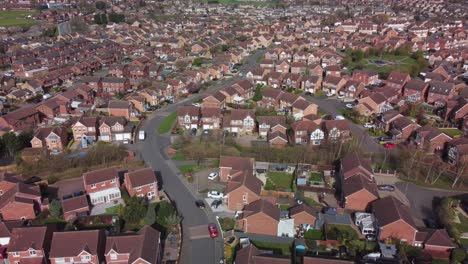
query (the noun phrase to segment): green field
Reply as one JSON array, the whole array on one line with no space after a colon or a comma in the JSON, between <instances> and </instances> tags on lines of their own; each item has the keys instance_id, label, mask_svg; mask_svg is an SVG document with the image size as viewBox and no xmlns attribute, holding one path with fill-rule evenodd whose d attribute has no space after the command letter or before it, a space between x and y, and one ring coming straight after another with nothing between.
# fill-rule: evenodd
<instances>
[{"instance_id":1,"label":"green field","mask_svg":"<svg viewBox=\"0 0 468 264\"><path fill-rule=\"evenodd\" d=\"M290 174L282 172L269 172L265 187L266 190L289 191L291 190L292 178L292 174Z\"/></svg>"},{"instance_id":2,"label":"green field","mask_svg":"<svg viewBox=\"0 0 468 264\"><path fill-rule=\"evenodd\" d=\"M366 69L374 70L379 73L379 76L388 76L389 73L393 71L398 71L403 73L407 73L412 74L412 68L417 65L417 61L409 56L402 56L390 54L386 54L381 57L377 56L372 56L365 58L359 62L354 62L349 64L348 68L351 73L355 68L359 65ZM374 62L380 60L387 62L383 65L379 65Z\"/></svg>"},{"instance_id":3,"label":"green field","mask_svg":"<svg viewBox=\"0 0 468 264\"><path fill-rule=\"evenodd\" d=\"M175 112L173 112L162 121L160 126L157 130L158 134L164 134L169 132L172 128L177 118L177 113Z\"/></svg>"},{"instance_id":4,"label":"green field","mask_svg":"<svg viewBox=\"0 0 468 264\"><path fill-rule=\"evenodd\" d=\"M35 24L39 22L32 19L28 19L27 16L30 15L34 14L34 12L24 11L0 11L0 26L2 27L17 26L30 26Z\"/></svg>"}]
</instances>

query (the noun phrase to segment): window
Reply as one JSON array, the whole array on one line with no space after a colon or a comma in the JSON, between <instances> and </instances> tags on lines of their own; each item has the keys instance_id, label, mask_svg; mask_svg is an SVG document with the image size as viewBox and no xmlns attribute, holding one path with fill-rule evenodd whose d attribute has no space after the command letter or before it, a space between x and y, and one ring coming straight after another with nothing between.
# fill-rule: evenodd
<instances>
[{"instance_id":1,"label":"window","mask_svg":"<svg viewBox=\"0 0 468 264\"><path fill-rule=\"evenodd\" d=\"M110 259L112 260L116 260L117 258L117 254L110 254Z\"/></svg>"},{"instance_id":2,"label":"window","mask_svg":"<svg viewBox=\"0 0 468 264\"><path fill-rule=\"evenodd\" d=\"M112 178L111 183L115 183L115 179L113 179Z\"/></svg>"},{"instance_id":3,"label":"window","mask_svg":"<svg viewBox=\"0 0 468 264\"><path fill-rule=\"evenodd\" d=\"M139 192L141 191L141 187L139 187L135 188L136 191Z\"/></svg>"},{"instance_id":4,"label":"window","mask_svg":"<svg viewBox=\"0 0 468 264\"><path fill-rule=\"evenodd\" d=\"M96 188L96 184L91 184L91 188L93 189Z\"/></svg>"},{"instance_id":5,"label":"window","mask_svg":"<svg viewBox=\"0 0 468 264\"><path fill-rule=\"evenodd\" d=\"M88 261L92 258L88 255L84 255L86 256L81 256L81 261Z\"/></svg>"},{"instance_id":6,"label":"window","mask_svg":"<svg viewBox=\"0 0 468 264\"><path fill-rule=\"evenodd\" d=\"M0 190L0 195L3 195L3 190Z\"/></svg>"},{"instance_id":7,"label":"window","mask_svg":"<svg viewBox=\"0 0 468 264\"><path fill-rule=\"evenodd\" d=\"M29 250L29 254L32 256L36 256L37 254L35 250Z\"/></svg>"},{"instance_id":8,"label":"window","mask_svg":"<svg viewBox=\"0 0 468 264\"><path fill-rule=\"evenodd\" d=\"M18 257L19 255L19 253L18 252L14 252L11 254L15 257Z\"/></svg>"}]
</instances>

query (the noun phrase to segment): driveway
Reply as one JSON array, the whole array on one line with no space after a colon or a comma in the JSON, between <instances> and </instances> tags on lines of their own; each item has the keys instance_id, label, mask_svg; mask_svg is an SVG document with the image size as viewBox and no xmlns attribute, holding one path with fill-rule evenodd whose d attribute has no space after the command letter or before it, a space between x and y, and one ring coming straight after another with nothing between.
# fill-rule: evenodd
<instances>
[{"instance_id":1,"label":"driveway","mask_svg":"<svg viewBox=\"0 0 468 264\"><path fill-rule=\"evenodd\" d=\"M192 263L196 264L201 263L218 263L223 257L223 242L221 237L214 239L208 238L191 240L188 230L192 227L206 225L209 223L216 223L216 219L209 209L201 210L194 205L196 198L174 164L167 156L164 151L170 144L169 136L165 135L161 136L155 132L167 114L175 111L179 106L192 103L202 99L205 95L210 94L234 83L239 77L235 77L228 80L222 80L215 83L208 89L198 94L193 95L175 104L169 105L157 112L144 123L141 129L147 132L147 139L136 144L140 154L147 165L151 167L160 174L159 179L163 188L174 203L178 211L183 216L182 227L184 229L181 256L181 263L187 264ZM255 52L254 54L246 58L245 62L240 71L244 74L256 66L256 59L265 53L265 50Z\"/></svg>"}]
</instances>

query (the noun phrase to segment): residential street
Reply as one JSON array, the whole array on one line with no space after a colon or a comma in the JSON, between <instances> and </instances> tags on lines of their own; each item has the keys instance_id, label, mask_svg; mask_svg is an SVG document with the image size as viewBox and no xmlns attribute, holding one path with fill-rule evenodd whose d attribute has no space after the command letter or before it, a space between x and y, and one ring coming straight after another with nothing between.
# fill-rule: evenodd
<instances>
[{"instance_id":1,"label":"residential street","mask_svg":"<svg viewBox=\"0 0 468 264\"><path fill-rule=\"evenodd\" d=\"M151 167L161 175L162 187L176 205L177 209L183 218L182 224L183 230L183 239L181 257L181 263L218 263L223 255L223 242L221 236L216 239L207 238L194 240L190 240L190 235L188 231L190 227L201 225L208 225L208 223L216 223L216 219L208 207L203 210L196 207L194 203L196 199L185 184L177 168L172 161L166 159L164 152L165 148L169 145L169 136L160 136L155 132L163 119L170 113L176 111L177 107L200 100L206 94L210 94L234 83L240 77L233 77L233 78L220 81L206 90L198 94L192 96L175 104L169 105L159 111L142 126L142 130L146 131L147 137L144 141L136 143L146 164ZM257 58L265 53L265 51L260 50L247 58L241 69L243 75L255 66Z\"/></svg>"}]
</instances>

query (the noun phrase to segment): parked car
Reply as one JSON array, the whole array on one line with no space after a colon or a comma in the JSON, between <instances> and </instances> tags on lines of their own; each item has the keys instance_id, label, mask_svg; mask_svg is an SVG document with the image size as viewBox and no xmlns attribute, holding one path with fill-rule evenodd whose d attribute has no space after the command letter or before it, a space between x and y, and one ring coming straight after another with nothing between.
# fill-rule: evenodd
<instances>
[{"instance_id":1,"label":"parked car","mask_svg":"<svg viewBox=\"0 0 468 264\"><path fill-rule=\"evenodd\" d=\"M336 120L345 120L345 117L341 115L338 115L333 118Z\"/></svg>"},{"instance_id":2,"label":"parked car","mask_svg":"<svg viewBox=\"0 0 468 264\"><path fill-rule=\"evenodd\" d=\"M337 208L333 207L325 207L324 206L323 211L324 214L335 215L337 214Z\"/></svg>"},{"instance_id":3,"label":"parked car","mask_svg":"<svg viewBox=\"0 0 468 264\"><path fill-rule=\"evenodd\" d=\"M344 97L344 95L338 95L337 98L339 99L343 99Z\"/></svg>"},{"instance_id":4,"label":"parked car","mask_svg":"<svg viewBox=\"0 0 468 264\"><path fill-rule=\"evenodd\" d=\"M374 124L370 123L365 123L363 126L366 128L373 128L376 126Z\"/></svg>"},{"instance_id":5,"label":"parked car","mask_svg":"<svg viewBox=\"0 0 468 264\"><path fill-rule=\"evenodd\" d=\"M310 92L305 92L304 94L307 96L312 96L312 93Z\"/></svg>"},{"instance_id":6,"label":"parked car","mask_svg":"<svg viewBox=\"0 0 468 264\"><path fill-rule=\"evenodd\" d=\"M217 176L218 178L218 172L213 172L209 174L208 179L210 180L214 180Z\"/></svg>"},{"instance_id":7,"label":"parked car","mask_svg":"<svg viewBox=\"0 0 468 264\"><path fill-rule=\"evenodd\" d=\"M387 143L387 142L391 140L391 138L387 137L379 137L378 140L379 144L383 144L382 145Z\"/></svg>"},{"instance_id":8,"label":"parked car","mask_svg":"<svg viewBox=\"0 0 468 264\"><path fill-rule=\"evenodd\" d=\"M76 191L78 192L74 192L73 195L75 197L83 195L83 191Z\"/></svg>"},{"instance_id":9,"label":"parked car","mask_svg":"<svg viewBox=\"0 0 468 264\"><path fill-rule=\"evenodd\" d=\"M221 199L224 197L224 194L220 192L216 191L211 191L207 193L207 196L208 198Z\"/></svg>"},{"instance_id":10,"label":"parked car","mask_svg":"<svg viewBox=\"0 0 468 264\"><path fill-rule=\"evenodd\" d=\"M217 199L216 199L212 201L211 206L211 207L218 208L218 206L222 204L222 201Z\"/></svg>"},{"instance_id":11,"label":"parked car","mask_svg":"<svg viewBox=\"0 0 468 264\"><path fill-rule=\"evenodd\" d=\"M71 194L66 194L68 195L64 195L62 198L62 200L64 200L69 199L73 197Z\"/></svg>"},{"instance_id":12,"label":"parked car","mask_svg":"<svg viewBox=\"0 0 468 264\"><path fill-rule=\"evenodd\" d=\"M192 128L191 131L191 133L194 137L197 133L197 129L196 128Z\"/></svg>"},{"instance_id":13,"label":"parked car","mask_svg":"<svg viewBox=\"0 0 468 264\"><path fill-rule=\"evenodd\" d=\"M211 238L214 238L218 237L218 232L216 224L212 223L211 222L208 226L208 228L210 235Z\"/></svg>"},{"instance_id":14,"label":"parked car","mask_svg":"<svg viewBox=\"0 0 468 264\"><path fill-rule=\"evenodd\" d=\"M200 107L200 103L192 103L192 106L199 107Z\"/></svg>"},{"instance_id":15,"label":"parked car","mask_svg":"<svg viewBox=\"0 0 468 264\"><path fill-rule=\"evenodd\" d=\"M380 190L387 191L394 191L395 189L396 188L392 185L391 185L385 184L387 185L378 185L378 189Z\"/></svg>"},{"instance_id":16,"label":"parked car","mask_svg":"<svg viewBox=\"0 0 468 264\"><path fill-rule=\"evenodd\" d=\"M138 136L139 134L139 140L143 141L144 140L146 136L145 131L141 130L140 129Z\"/></svg>"},{"instance_id":17,"label":"parked car","mask_svg":"<svg viewBox=\"0 0 468 264\"><path fill-rule=\"evenodd\" d=\"M197 200L196 199L195 204L198 208L203 209L205 208L205 204L204 204L203 200Z\"/></svg>"},{"instance_id":18,"label":"parked car","mask_svg":"<svg viewBox=\"0 0 468 264\"><path fill-rule=\"evenodd\" d=\"M366 234L368 235L365 235L366 240L369 241L376 241L376 236L371 234Z\"/></svg>"},{"instance_id":19,"label":"parked car","mask_svg":"<svg viewBox=\"0 0 468 264\"><path fill-rule=\"evenodd\" d=\"M350 109L354 108L354 105L349 103L345 105L347 109L348 108Z\"/></svg>"},{"instance_id":20,"label":"parked car","mask_svg":"<svg viewBox=\"0 0 468 264\"><path fill-rule=\"evenodd\" d=\"M384 144L384 148L391 149L396 148L397 145L394 143L388 142Z\"/></svg>"}]
</instances>

